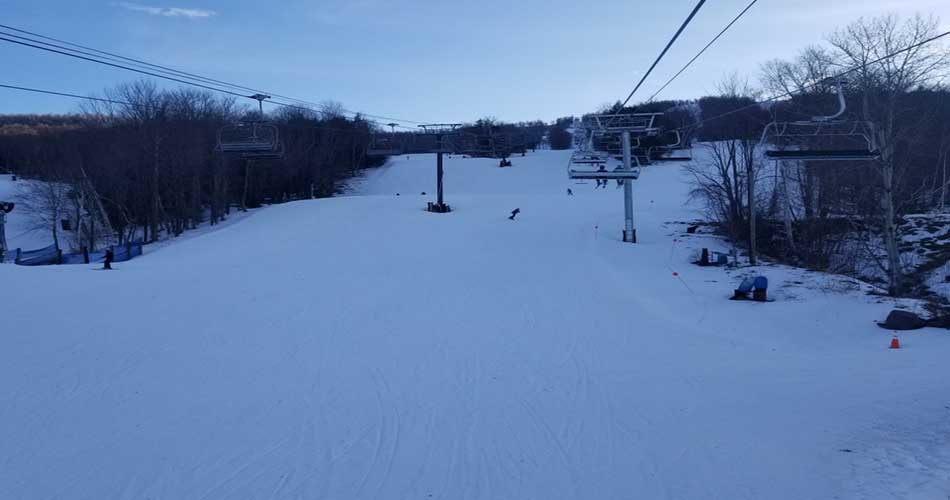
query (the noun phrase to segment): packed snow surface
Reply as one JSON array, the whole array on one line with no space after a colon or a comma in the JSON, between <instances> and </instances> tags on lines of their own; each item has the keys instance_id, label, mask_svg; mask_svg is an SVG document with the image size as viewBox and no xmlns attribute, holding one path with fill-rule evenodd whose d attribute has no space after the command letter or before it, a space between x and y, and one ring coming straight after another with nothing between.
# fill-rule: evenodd
<instances>
[{"instance_id":1,"label":"packed snow surface","mask_svg":"<svg viewBox=\"0 0 950 500\"><path fill-rule=\"evenodd\" d=\"M83 265L36 268L0 265L0 499L76 499L716 499L945 498L950 488L950 336L931 328L901 335L901 350L886 349L892 334L874 325L895 303L867 296L852 280L776 266L730 271L689 264L698 247L722 245L711 236L685 234L686 223L699 215L688 201L689 182L678 163L646 167L635 188L639 244L622 244L623 190L569 182L564 171L569 153L546 151L513 158L513 168L497 168L497 160L451 158L446 161L445 191L454 213L432 214L421 210L435 191L433 156L399 157L357 182L352 196L284 204L259 210L239 223L154 250L107 273ZM726 301L741 277L757 271L770 278L772 303Z\"/></svg>"}]
</instances>

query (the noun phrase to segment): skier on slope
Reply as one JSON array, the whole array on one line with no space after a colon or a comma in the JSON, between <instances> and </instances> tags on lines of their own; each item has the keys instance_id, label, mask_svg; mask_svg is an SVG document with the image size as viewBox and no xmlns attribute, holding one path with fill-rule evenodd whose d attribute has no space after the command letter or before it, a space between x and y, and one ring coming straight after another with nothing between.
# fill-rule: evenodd
<instances>
[{"instance_id":1,"label":"skier on slope","mask_svg":"<svg viewBox=\"0 0 950 500\"><path fill-rule=\"evenodd\" d=\"M112 247L106 249L105 254L104 265L102 269L107 270L112 270L111 265L114 259L114 253Z\"/></svg>"}]
</instances>

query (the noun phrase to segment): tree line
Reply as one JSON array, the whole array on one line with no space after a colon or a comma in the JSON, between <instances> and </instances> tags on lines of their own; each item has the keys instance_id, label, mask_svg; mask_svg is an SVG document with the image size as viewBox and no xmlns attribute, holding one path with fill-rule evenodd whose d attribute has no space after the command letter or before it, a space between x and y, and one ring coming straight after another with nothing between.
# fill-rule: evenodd
<instances>
[{"instance_id":1,"label":"tree line","mask_svg":"<svg viewBox=\"0 0 950 500\"><path fill-rule=\"evenodd\" d=\"M103 100L83 105L80 113L58 116L0 116L0 169L34 180L21 195L21 209L30 213L37 229L50 231L58 247L64 231L70 237L61 244L75 250L131 240L153 242L168 236L176 236L203 223L217 224L234 211L300 199L329 197L340 192L345 181L366 168L382 165L386 157L367 154L375 138L390 135L384 127L357 115L348 118L339 104L326 103L319 109L286 106L266 116L238 104L233 97L223 97L204 90L162 88L149 80L140 80L106 90ZM277 129L283 157L250 159L218 151L219 135L228 125L263 121ZM540 121L508 124L489 119L462 128L467 135L484 134L505 138L519 150L537 148L548 127ZM405 144L424 144L427 138L414 132L394 133Z\"/></svg>"}]
</instances>

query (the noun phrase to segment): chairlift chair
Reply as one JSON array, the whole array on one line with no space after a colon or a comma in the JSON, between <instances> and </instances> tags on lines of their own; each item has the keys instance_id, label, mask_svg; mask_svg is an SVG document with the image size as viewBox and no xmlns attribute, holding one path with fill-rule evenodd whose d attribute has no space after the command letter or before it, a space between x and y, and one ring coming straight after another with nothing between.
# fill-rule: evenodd
<instances>
[{"instance_id":1,"label":"chairlift chair","mask_svg":"<svg viewBox=\"0 0 950 500\"><path fill-rule=\"evenodd\" d=\"M776 121L768 124L763 131L760 144L774 146L765 151L767 157L776 161L865 161L878 159L880 155L875 138L875 128L872 122L840 119L845 113L847 106L843 90L844 81L838 80L836 86L839 108L835 114L824 116L814 116L810 120L785 122ZM829 143L835 143L834 147L829 147Z\"/></svg>"},{"instance_id":2,"label":"chairlift chair","mask_svg":"<svg viewBox=\"0 0 950 500\"><path fill-rule=\"evenodd\" d=\"M655 136L660 132L660 128L656 126L656 119L665 113L626 113L624 114L608 114L592 115L593 123L595 127L602 131L609 132L629 131L635 136Z\"/></svg>"},{"instance_id":3,"label":"chairlift chair","mask_svg":"<svg viewBox=\"0 0 950 500\"><path fill-rule=\"evenodd\" d=\"M570 179L577 179L614 180L629 179L634 180L639 178L641 169L639 161L636 157L632 157L632 168L626 171L622 165L617 165L611 169L607 168L611 160L595 158L575 158L573 155L568 165L568 174Z\"/></svg>"},{"instance_id":4,"label":"chairlift chair","mask_svg":"<svg viewBox=\"0 0 950 500\"><path fill-rule=\"evenodd\" d=\"M681 133L677 130L671 130L665 132L660 135L661 138L669 138L666 142L650 147L647 153L651 161L692 161L692 153L691 148L684 146ZM684 150L688 153L684 156L673 156L672 152L677 150Z\"/></svg>"},{"instance_id":5,"label":"chairlift chair","mask_svg":"<svg viewBox=\"0 0 950 500\"><path fill-rule=\"evenodd\" d=\"M279 136L279 130L275 125L262 122L244 122L227 125L218 130L216 150L225 154L234 154L246 159L274 159L283 157L284 148Z\"/></svg>"},{"instance_id":6,"label":"chairlift chair","mask_svg":"<svg viewBox=\"0 0 950 500\"><path fill-rule=\"evenodd\" d=\"M589 160L596 161L605 162L610 159L610 155L602 152L590 151L585 151L577 150L572 153L572 159L576 161L579 160Z\"/></svg>"},{"instance_id":7,"label":"chairlift chair","mask_svg":"<svg viewBox=\"0 0 950 500\"><path fill-rule=\"evenodd\" d=\"M371 133L370 143L367 149L367 156L397 156L403 154L403 149L402 145L396 138L394 134L383 134Z\"/></svg>"}]
</instances>

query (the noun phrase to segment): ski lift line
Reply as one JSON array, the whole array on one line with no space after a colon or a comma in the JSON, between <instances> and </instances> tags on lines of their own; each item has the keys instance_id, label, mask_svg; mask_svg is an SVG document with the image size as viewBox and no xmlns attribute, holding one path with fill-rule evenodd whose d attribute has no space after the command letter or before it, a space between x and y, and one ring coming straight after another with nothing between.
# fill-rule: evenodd
<instances>
[{"instance_id":1,"label":"ski lift line","mask_svg":"<svg viewBox=\"0 0 950 500\"><path fill-rule=\"evenodd\" d=\"M655 98L683 73L700 57L714 44L759 1L753 0L729 23L708 43L694 56L675 74L655 92L649 98L646 102L652 102Z\"/></svg>"},{"instance_id":2,"label":"ski lift line","mask_svg":"<svg viewBox=\"0 0 950 500\"><path fill-rule=\"evenodd\" d=\"M165 75L160 74L98 59L78 54L8 38L0 36L0 40L16 44L67 56L87 61L127 70L175 82L193 86L234 96L244 98L250 98L249 96L233 91ZM270 103L277 105L295 108L327 114L328 112L317 110L271 100Z\"/></svg>"},{"instance_id":3,"label":"ski lift line","mask_svg":"<svg viewBox=\"0 0 950 500\"><path fill-rule=\"evenodd\" d=\"M105 57L115 62L130 61L140 67L156 68L162 72L197 80L212 84L218 84L233 88L259 93L270 94L282 98L313 106L320 106L319 104L305 100L235 84L186 72L136 59L127 57L42 35L0 24L0 28L8 29L65 44L109 56ZM0 31L2 35L10 36L33 42L98 58L104 57L79 50L69 48ZM344 113L357 114L387 120L392 120L415 124L420 122L364 113L343 108Z\"/></svg>"},{"instance_id":4,"label":"ski lift line","mask_svg":"<svg viewBox=\"0 0 950 500\"><path fill-rule=\"evenodd\" d=\"M120 105L143 109L160 109L159 107L141 104L137 104L119 100L89 96L49 90L5 84L0 84L0 88L36 93L66 97L83 100L87 100ZM303 127L287 124L287 128L299 129L301 128L326 130L363 135L367 135L367 131L322 126L310 125Z\"/></svg>"},{"instance_id":5,"label":"ski lift line","mask_svg":"<svg viewBox=\"0 0 950 500\"><path fill-rule=\"evenodd\" d=\"M191 85L210 90L224 93L239 97L247 97L244 94L181 79L134 68L89 57L52 48L12 39L0 36L0 40L20 45L68 56L117 68L129 70L135 72L184 84Z\"/></svg>"},{"instance_id":6,"label":"ski lift line","mask_svg":"<svg viewBox=\"0 0 950 500\"><path fill-rule=\"evenodd\" d=\"M877 59L861 64L831 77L825 78L805 86L800 90L795 90L779 94L763 100L754 102L750 104L715 116L710 118L703 119L693 124L681 127L675 129L681 131L696 128L705 123L720 119L763 104L776 101L785 98L793 97L797 93L806 91L814 88L829 80L840 80L844 77L869 66L873 65L929 44L944 38L950 35L950 31L946 31L915 44L906 47L885 55Z\"/></svg>"},{"instance_id":7,"label":"ski lift line","mask_svg":"<svg viewBox=\"0 0 950 500\"><path fill-rule=\"evenodd\" d=\"M8 89L53 95L102 102L107 103L124 105L133 107L150 108L154 108L154 106L143 105L139 104L138 105L126 102L111 99L94 97L55 91L17 86L5 84L0 84L0 88L4 88Z\"/></svg>"},{"instance_id":8,"label":"ski lift line","mask_svg":"<svg viewBox=\"0 0 950 500\"><path fill-rule=\"evenodd\" d=\"M55 41L64 44L61 45L1 31L0 34L18 39L80 54L123 64L129 64L142 69L151 69L174 76L197 80L207 84L224 86L243 91L262 93L271 93L263 91L189 73L117 55L65 41L61 41L54 38L46 37L42 35L34 34L0 24L0 28L13 31L31 34L36 37ZM70 48L65 45L75 47L79 48ZM279 96L295 100L285 96Z\"/></svg>"},{"instance_id":9,"label":"ski lift line","mask_svg":"<svg viewBox=\"0 0 950 500\"><path fill-rule=\"evenodd\" d=\"M70 50L95 57L102 57L116 62L125 61L133 64L139 67L154 68L173 74L214 84L218 84L233 88L251 92L268 94L310 105L318 105L312 102L240 85L221 80L215 79L157 64L90 47L3 24L0 24L0 28L55 42L82 50L71 49L53 44L8 33L2 33L5 35L64 49Z\"/></svg>"},{"instance_id":10,"label":"ski lift line","mask_svg":"<svg viewBox=\"0 0 950 500\"><path fill-rule=\"evenodd\" d=\"M621 110L625 107L669 50L689 24L705 3L706 0L699 0L691 12L655 60L634 88L628 95L621 105Z\"/></svg>"},{"instance_id":11,"label":"ski lift line","mask_svg":"<svg viewBox=\"0 0 950 500\"><path fill-rule=\"evenodd\" d=\"M238 97L249 98L243 93L234 91L220 86L257 91L250 88L227 83L218 84L216 80L204 77L193 77L188 73L165 69L161 66L148 63L136 63L140 68L131 67L117 62L114 58L110 60L94 54L4 32L0 32L0 40L20 45L105 65L175 82L223 93ZM398 121L414 124L422 123L413 121L349 110L344 108L341 110L345 114L359 115L383 120ZM275 104L325 114L333 113L307 107L274 101L268 101ZM275 93L269 93L275 96L317 106L317 104ZM152 70L141 69L142 64L159 68ZM21 40L15 40L7 37L15 37Z\"/></svg>"}]
</instances>

